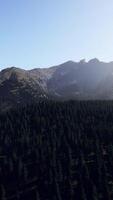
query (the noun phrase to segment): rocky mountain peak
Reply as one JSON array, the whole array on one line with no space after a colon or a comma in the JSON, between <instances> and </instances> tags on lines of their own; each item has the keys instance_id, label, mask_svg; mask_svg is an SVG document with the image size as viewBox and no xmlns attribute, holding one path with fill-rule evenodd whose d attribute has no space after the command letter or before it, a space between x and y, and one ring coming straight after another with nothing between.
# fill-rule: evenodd
<instances>
[{"instance_id":1,"label":"rocky mountain peak","mask_svg":"<svg viewBox=\"0 0 113 200\"><path fill-rule=\"evenodd\" d=\"M80 100L95 99L113 99L113 95L112 91L113 85L113 62L108 63L100 62L96 57L88 62L82 60L79 62L68 61L60 65L48 68L38 68L30 70L26 70L14 67L9 68L5 69L0 72L0 108L3 101L12 104L12 102L23 102L25 103L34 99L38 101L39 98L47 97L51 99L67 100L72 99Z\"/></svg>"}]
</instances>

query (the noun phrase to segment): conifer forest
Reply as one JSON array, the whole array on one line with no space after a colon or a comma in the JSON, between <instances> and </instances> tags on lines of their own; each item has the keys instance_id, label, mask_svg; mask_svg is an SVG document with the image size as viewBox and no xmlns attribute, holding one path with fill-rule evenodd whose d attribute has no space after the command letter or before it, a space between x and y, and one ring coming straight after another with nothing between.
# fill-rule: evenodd
<instances>
[{"instance_id":1,"label":"conifer forest","mask_svg":"<svg viewBox=\"0 0 113 200\"><path fill-rule=\"evenodd\" d=\"M113 200L113 101L76 101L62 102L44 101L40 103L23 106L19 106L8 111L0 113L0 200Z\"/></svg>"}]
</instances>

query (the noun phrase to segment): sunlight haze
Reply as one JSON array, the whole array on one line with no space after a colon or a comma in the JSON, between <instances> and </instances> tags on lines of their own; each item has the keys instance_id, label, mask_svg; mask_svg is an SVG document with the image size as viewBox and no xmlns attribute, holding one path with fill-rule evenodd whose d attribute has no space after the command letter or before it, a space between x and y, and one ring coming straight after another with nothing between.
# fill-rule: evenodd
<instances>
[{"instance_id":1,"label":"sunlight haze","mask_svg":"<svg viewBox=\"0 0 113 200\"><path fill-rule=\"evenodd\" d=\"M105 61L113 61L113 0L55 0L57 1L49 0L0 0L0 69L11 66L24 67L22 68L30 69L36 67L48 67L54 65L56 65L69 60L79 61L79 60L84 58L87 60L97 57L99 59Z\"/></svg>"}]
</instances>

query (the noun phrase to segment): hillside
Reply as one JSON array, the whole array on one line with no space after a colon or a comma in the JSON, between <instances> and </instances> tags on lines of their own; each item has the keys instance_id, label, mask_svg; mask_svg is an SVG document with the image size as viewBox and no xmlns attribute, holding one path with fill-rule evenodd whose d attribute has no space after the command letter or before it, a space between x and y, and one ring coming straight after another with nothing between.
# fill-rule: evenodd
<instances>
[{"instance_id":1,"label":"hillside","mask_svg":"<svg viewBox=\"0 0 113 200\"><path fill-rule=\"evenodd\" d=\"M107 63L102 62L97 59L93 59L88 62L84 60L77 62L69 61L58 66L47 68L38 68L30 70L25 70L14 67L9 68L5 69L0 72L0 108L7 107L11 107L17 104L24 104L38 101L44 99L68 100L72 99L75 100L89 100L87 99L93 100L98 99L105 100L109 100L113 99L113 62Z\"/></svg>"}]
</instances>

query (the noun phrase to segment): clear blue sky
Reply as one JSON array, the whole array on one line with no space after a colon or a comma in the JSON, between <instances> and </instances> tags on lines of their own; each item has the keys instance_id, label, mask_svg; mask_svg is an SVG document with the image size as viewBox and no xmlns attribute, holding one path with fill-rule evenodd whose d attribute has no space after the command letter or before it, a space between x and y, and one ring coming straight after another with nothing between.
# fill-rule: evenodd
<instances>
[{"instance_id":1,"label":"clear blue sky","mask_svg":"<svg viewBox=\"0 0 113 200\"><path fill-rule=\"evenodd\" d=\"M41 67L45 67L55 65L64 62L68 60L73 60L77 61L83 58L86 58L86 61L97 56L100 60L109 61L113 60L113 0L0 0L0 68L11 66L15 66L25 68Z\"/></svg>"}]
</instances>

